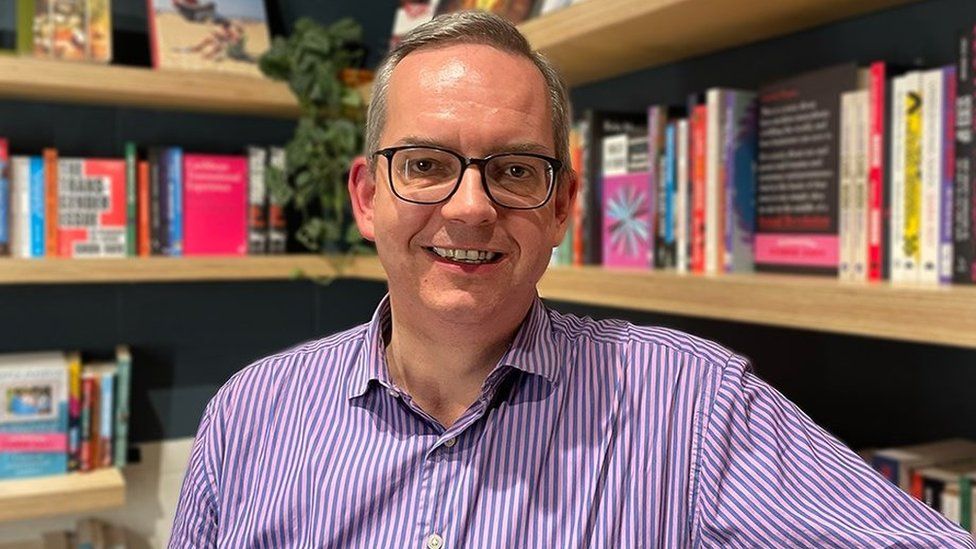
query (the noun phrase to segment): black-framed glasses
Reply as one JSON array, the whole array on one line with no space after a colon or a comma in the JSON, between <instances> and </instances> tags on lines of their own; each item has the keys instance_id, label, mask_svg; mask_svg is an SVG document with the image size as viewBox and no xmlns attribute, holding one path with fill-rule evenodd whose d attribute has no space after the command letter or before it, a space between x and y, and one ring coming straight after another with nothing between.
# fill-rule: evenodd
<instances>
[{"instance_id":1,"label":"black-framed glasses","mask_svg":"<svg viewBox=\"0 0 976 549\"><path fill-rule=\"evenodd\" d=\"M436 147L408 145L377 150L374 154L387 158L389 183L394 194L400 199L410 203L430 205L447 201L458 189L464 173L470 165L476 165L479 170L484 191L495 204L511 209L528 210L542 207L550 199L562 163L557 159L533 153L501 153L482 158L467 158L453 151Z\"/></svg>"}]
</instances>

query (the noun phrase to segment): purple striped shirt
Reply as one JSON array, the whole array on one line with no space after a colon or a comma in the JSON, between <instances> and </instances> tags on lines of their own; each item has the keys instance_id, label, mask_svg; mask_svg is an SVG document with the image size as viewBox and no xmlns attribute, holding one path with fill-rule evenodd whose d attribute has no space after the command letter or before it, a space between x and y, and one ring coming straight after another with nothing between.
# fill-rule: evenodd
<instances>
[{"instance_id":1,"label":"purple striped shirt","mask_svg":"<svg viewBox=\"0 0 976 549\"><path fill-rule=\"evenodd\" d=\"M206 407L192 451L171 536L170 547L412 547L432 549L470 547L889 547L976 547L968 534L875 474L863 461L752 372L746 360L711 342L671 330L558 314L537 299L505 355L484 383L481 397L447 430L391 383L383 350L383 333L391 327L388 301L384 299L370 323L262 360L234 375Z\"/></svg>"}]
</instances>

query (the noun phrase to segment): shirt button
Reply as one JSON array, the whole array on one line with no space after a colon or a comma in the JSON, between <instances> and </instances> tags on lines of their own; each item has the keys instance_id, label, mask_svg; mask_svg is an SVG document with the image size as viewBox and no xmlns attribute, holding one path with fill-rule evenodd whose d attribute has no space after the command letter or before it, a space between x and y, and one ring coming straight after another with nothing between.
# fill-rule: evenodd
<instances>
[{"instance_id":1,"label":"shirt button","mask_svg":"<svg viewBox=\"0 0 976 549\"><path fill-rule=\"evenodd\" d=\"M454 447L456 443L456 438L450 438L443 443L445 447L450 448Z\"/></svg>"},{"instance_id":2,"label":"shirt button","mask_svg":"<svg viewBox=\"0 0 976 549\"><path fill-rule=\"evenodd\" d=\"M399 394L396 390L392 389L388 389L387 391L390 396L396 398L400 397L399 396Z\"/></svg>"},{"instance_id":3,"label":"shirt button","mask_svg":"<svg viewBox=\"0 0 976 549\"><path fill-rule=\"evenodd\" d=\"M441 549L443 546L443 541L442 537L435 533L428 536L426 543L426 547L429 549Z\"/></svg>"}]
</instances>

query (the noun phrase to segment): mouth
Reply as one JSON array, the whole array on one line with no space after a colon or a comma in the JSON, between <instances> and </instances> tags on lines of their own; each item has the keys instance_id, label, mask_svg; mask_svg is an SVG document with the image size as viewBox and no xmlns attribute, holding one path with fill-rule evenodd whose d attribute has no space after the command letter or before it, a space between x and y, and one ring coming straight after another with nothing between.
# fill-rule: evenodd
<instances>
[{"instance_id":1,"label":"mouth","mask_svg":"<svg viewBox=\"0 0 976 549\"><path fill-rule=\"evenodd\" d=\"M436 257L447 262L465 265L476 265L497 263L505 256L502 253L484 250L470 249L446 248L433 246L424 248L430 253Z\"/></svg>"}]
</instances>

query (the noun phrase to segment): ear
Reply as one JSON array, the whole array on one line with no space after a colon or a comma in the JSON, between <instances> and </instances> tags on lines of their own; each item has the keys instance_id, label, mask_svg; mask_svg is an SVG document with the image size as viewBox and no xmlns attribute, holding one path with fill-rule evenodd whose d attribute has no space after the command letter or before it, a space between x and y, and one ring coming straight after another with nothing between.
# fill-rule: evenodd
<instances>
[{"instance_id":1,"label":"ear","mask_svg":"<svg viewBox=\"0 0 976 549\"><path fill-rule=\"evenodd\" d=\"M354 217L360 233L365 239L371 241L375 241L374 216L374 203L376 187L368 162L364 156L359 156L353 160L349 171L348 188Z\"/></svg>"},{"instance_id":2,"label":"ear","mask_svg":"<svg viewBox=\"0 0 976 549\"><path fill-rule=\"evenodd\" d=\"M575 208L579 187L579 178L577 173L569 168L564 174L557 183L554 193L553 201L554 205L555 228L551 244L554 248L563 241Z\"/></svg>"}]
</instances>

